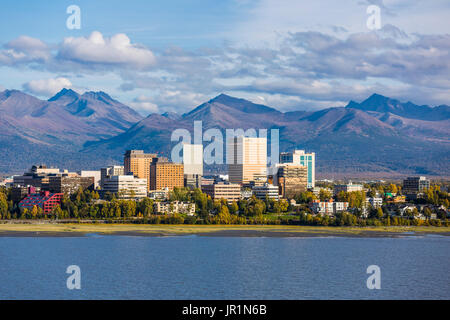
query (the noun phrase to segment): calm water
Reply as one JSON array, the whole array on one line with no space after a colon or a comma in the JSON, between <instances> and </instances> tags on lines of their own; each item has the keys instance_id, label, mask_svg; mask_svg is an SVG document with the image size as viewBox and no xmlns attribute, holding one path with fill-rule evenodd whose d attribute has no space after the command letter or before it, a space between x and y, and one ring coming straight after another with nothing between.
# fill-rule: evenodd
<instances>
[{"instance_id":1,"label":"calm water","mask_svg":"<svg viewBox=\"0 0 450 320\"><path fill-rule=\"evenodd\" d=\"M450 299L450 237L431 236L394 239L390 238L277 238L171 237L160 238L92 235L78 238L0 238L0 299L242 299ZM68 290L66 286L66 268L70 265L78 265L81 269L81 290ZM366 288L367 266L374 264L381 268L381 290L370 290Z\"/></svg>"}]
</instances>

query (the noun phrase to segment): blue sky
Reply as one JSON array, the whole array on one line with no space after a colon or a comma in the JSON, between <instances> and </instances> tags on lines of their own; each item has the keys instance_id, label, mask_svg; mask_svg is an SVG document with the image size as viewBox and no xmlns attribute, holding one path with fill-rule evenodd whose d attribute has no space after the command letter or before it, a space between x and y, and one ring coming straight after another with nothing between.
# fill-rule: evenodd
<instances>
[{"instance_id":1,"label":"blue sky","mask_svg":"<svg viewBox=\"0 0 450 320\"><path fill-rule=\"evenodd\" d=\"M19 89L46 99L63 87L70 87L77 91L102 90L144 114L168 111L184 112L222 92L272 106L282 110L315 109L346 104L350 99L361 100L374 92L423 104L450 104L450 0L421 1L389 0L304 1L300 0L158 1L19 1L3 0L0 15L0 89ZM66 8L73 3L81 8L81 30L66 29ZM371 4L380 7L381 30L369 30L366 24L368 17L366 10Z\"/></svg>"}]
</instances>

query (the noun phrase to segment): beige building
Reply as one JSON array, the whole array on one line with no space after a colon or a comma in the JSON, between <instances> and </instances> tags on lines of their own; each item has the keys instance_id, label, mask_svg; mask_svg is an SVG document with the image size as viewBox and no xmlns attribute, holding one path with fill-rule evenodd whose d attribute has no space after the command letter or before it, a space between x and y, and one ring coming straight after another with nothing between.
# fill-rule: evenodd
<instances>
[{"instance_id":1,"label":"beige building","mask_svg":"<svg viewBox=\"0 0 450 320\"><path fill-rule=\"evenodd\" d=\"M347 192L362 191L363 189L363 185L359 184L353 184L351 181L347 184L334 185L334 195L338 195L341 191Z\"/></svg>"},{"instance_id":2,"label":"beige building","mask_svg":"<svg viewBox=\"0 0 450 320\"><path fill-rule=\"evenodd\" d=\"M158 156L155 154L147 154L142 150L127 150L124 156L124 174L129 175L127 174L132 174L137 177L143 179L147 179L147 189L150 190L150 166L153 159Z\"/></svg>"},{"instance_id":3,"label":"beige building","mask_svg":"<svg viewBox=\"0 0 450 320\"><path fill-rule=\"evenodd\" d=\"M174 187L184 187L184 168L183 164L169 162L165 159L156 158L152 163L150 167L150 190L160 190L166 188L172 191Z\"/></svg>"},{"instance_id":4,"label":"beige building","mask_svg":"<svg viewBox=\"0 0 450 320\"><path fill-rule=\"evenodd\" d=\"M227 141L227 159L229 179L230 183L246 184L262 176L267 176L267 138L256 138L240 136L232 138Z\"/></svg>"},{"instance_id":5,"label":"beige building","mask_svg":"<svg viewBox=\"0 0 450 320\"><path fill-rule=\"evenodd\" d=\"M202 191L208 195L213 199L219 199L217 200L224 199L228 201L228 202L237 201L241 200L241 188L240 184L233 184L219 183L208 185L202 185Z\"/></svg>"}]
</instances>

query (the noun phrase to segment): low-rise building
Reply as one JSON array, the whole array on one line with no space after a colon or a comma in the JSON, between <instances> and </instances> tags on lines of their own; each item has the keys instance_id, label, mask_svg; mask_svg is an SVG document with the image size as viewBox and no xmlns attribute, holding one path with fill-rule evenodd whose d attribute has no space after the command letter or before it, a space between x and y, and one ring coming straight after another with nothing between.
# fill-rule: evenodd
<instances>
[{"instance_id":1,"label":"low-rise building","mask_svg":"<svg viewBox=\"0 0 450 320\"><path fill-rule=\"evenodd\" d=\"M174 201L170 202L169 201L165 202L155 202L154 205L154 209L156 213L162 214L166 214L183 213L189 215L194 215L195 213L195 203L184 202L178 201Z\"/></svg>"},{"instance_id":2,"label":"low-rise building","mask_svg":"<svg viewBox=\"0 0 450 320\"><path fill-rule=\"evenodd\" d=\"M332 194L333 192L333 190L329 188L319 187L315 187L311 189L314 195L318 197L319 197L321 189L322 190L324 190L324 191L329 193Z\"/></svg>"},{"instance_id":3,"label":"low-rise building","mask_svg":"<svg viewBox=\"0 0 450 320\"><path fill-rule=\"evenodd\" d=\"M340 184L334 185L334 195L338 195L341 191L347 192L362 191L363 189L363 185L359 184L354 184L351 182L347 183L349 184Z\"/></svg>"},{"instance_id":4,"label":"low-rise building","mask_svg":"<svg viewBox=\"0 0 450 320\"><path fill-rule=\"evenodd\" d=\"M38 193L41 191L40 188L38 188L31 186L13 186L11 189L11 200L15 203L19 202L23 199L28 195L31 194Z\"/></svg>"},{"instance_id":5,"label":"low-rise building","mask_svg":"<svg viewBox=\"0 0 450 320\"><path fill-rule=\"evenodd\" d=\"M213 199L224 199L229 202L238 201L241 199L241 188L240 184L222 183L218 183L210 185L202 185L202 191L207 194Z\"/></svg>"},{"instance_id":6,"label":"low-rise building","mask_svg":"<svg viewBox=\"0 0 450 320\"><path fill-rule=\"evenodd\" d=\"M388 198L386 202L389 203L405 203L406 201L406 196L396 195L398 196L394 196L390 198Z\"/></svg>"},{"instance_id":7,"label":"low-rise building","mask_svg":"<svg viewBox=\"0 0 450 320\"><path fill-rule=\"evenodd\" d=\"M336 213L346 211L348 208L348 202L336 202L332 200L334 199L331 199L328 201L313 200L313 201L310 205L311 210L316 214L327 215L335 215Z\"/></svg>"},{"instance_id":8,"label":"low-rise building","mask_svg":"<svg viewBox=\"0 0 450 320\"><path fill-rule=\"evenodd\" d=\"M369 205L373 207L373 208L377 208L381 207L383 203L383 199L380 197L371 197L366 199L366 205Z\"/></svg>"},{"instance_id":9,"label":"low-rise building","mask_svg":"<svg viewBox=\"0 0 450 320\"><path fill-rule=\"evenodd\" d=\"M106 179L104 182L103 190L105 195L108 191L111 194L116 194L119 198L126 199L130 199L143 198L147 196L147 180L145 179L137 178L131 175L124 175L120 176L112 176Z\"/></svg>"},{"instance_id":10,"label":"low-rise building","mask_svg":"<svg viewBox=\"0 0 450 320\"><path fill-rule=\"evenodd\" d=\"M168 188L164 188L166 189L151 191L147 194L149 198L155 200L167 200L169 196L169 190Z\"/></svg>"},{"instance_id":11,"label":"low-rise building","mask_svg":"<svg viewBox=\"0 0 450 320\"><path fill-rule=\"evenodd\" d=\"M253 193L251 189L242 189L241 192L241 199L248 199L252 197Z\"/></svg>"},{"instance_id":12,"label":"low-rise building","mask_svg":"<svg viewBox=\"0 0 450 320\"><path fill-rule=\"evenodd\" d=\"M80 189L87 189L94 190L94 183L95 177L67 176L49 176L49 191L53 193L64 193L69 195L74 193Z\"/></svg>"},{"instance_id":13,"label":"low-rise building","mask_svg":"<svg viewBox=\"0 0 450 320\"><path fill-rule=\"evenodd\" d=\"M79 175L82 177L93 177L94 179L94 189L98 189L100 187L101 183L101 171L96 171L92 170L88 171L87 170L83 170L79 172Z\"/></svg>"},{"instance_id":14,"label":"low-rise building","mask_svg":"<svg viewBox=\"0 0 450 320\"><path fill-rule=\"evenodd\" d=\"M261 186L255 186L251 189L253 193L258 199L265 200L267 196L269 199L278 200L279 200L279 193L278 195L279 189L278 187L267 183Z\"/></svg>"},{"instance_id":15,"label":"low-rise building","mask_svg":"<svg viewBox=\"0 0 450 320\"><path fill-rule=\"evenodd\" d=\"M423 192L424 189L428 189L430 186L430 180L423 176L419 176L421 177L408 177L407 179L403 180L403 186L402 190L403 194L410 195L416 195L419 193Z\"/></svg>"},{"instance_id":16,"label":"low-rise building","mask_svg":"<svg viewBox=\"0 0 450 320\"><path fill-rule=\"evenodd\" d=\"M42 208L44 214L48 214L52 212L53 208L58 205L60 205L62 197L63 197L63 193L51 193L48 191L43 191L39 193L35 193L27 195L24 199L19 202L19 208L24 209L32 210L34 206Z\"/></svg>"}]
</instances>

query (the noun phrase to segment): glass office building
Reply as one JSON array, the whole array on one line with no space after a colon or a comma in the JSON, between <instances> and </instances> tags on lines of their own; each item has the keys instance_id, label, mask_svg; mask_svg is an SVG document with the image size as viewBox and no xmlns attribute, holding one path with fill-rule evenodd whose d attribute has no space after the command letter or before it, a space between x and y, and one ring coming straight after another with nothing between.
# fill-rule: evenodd
<instances>
[{"instance_id":1,"label":"glass office building","mask_svg":"<svg viewBox=\"0 0 450 320\"><path fill-rule=\"evenodd\" d=\"M315 188L315 153L306 153L305 150L294 150L294 152L286 152L280 153L280 163L290 163L298 165L307 166L307 188Z\"/></svg>"}]
</instances>

